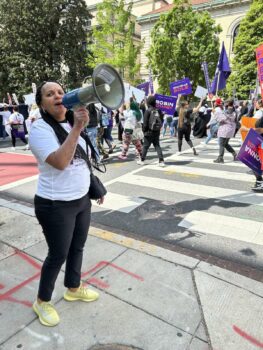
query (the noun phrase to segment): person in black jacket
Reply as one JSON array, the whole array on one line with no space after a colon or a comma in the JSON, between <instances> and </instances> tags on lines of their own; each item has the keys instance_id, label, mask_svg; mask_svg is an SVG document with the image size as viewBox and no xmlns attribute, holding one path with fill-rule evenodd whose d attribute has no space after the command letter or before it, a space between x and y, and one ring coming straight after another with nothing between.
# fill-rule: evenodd
<instances>
[{"instance_id":1,"label":"person in black jacket","mask_svg":"<svg viewBox=\"0 0 263 350\"><path fill-rule=\"evenodd\" d=\"M145 111L143 119L143 129L144 135L143 148L142 153L141 160L137 161L137 164L142 165L144 165L144 161L146 157L149 147L150 147L152 143L158 155L159 161L159 166L163 167L165 166L164 161L162 150L160 146L160 133L161 127L156 130L152 130L151 120L153 111L158 111L160 119L162 126L163 120L163 114L161 111L156 109L156 98L153 96L149 96L147 100L147 103L148 109Z\"/></svg>"}]
</instances>

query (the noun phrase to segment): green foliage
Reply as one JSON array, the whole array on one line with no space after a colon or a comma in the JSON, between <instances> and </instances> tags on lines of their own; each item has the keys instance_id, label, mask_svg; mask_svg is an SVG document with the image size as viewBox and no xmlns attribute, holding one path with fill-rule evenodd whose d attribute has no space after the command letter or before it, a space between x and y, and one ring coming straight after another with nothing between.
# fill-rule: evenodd
<instances>
[{"instance_id":1,"label":"green foliage","mask_svg":"<svg viewBox=\"0 0 263 350\"><path fill-rule=\"evenodd\" d=\"M240 23L239 32L234 45L234 51L235 57L233 61L232 73L228 81L227 87L230 94L234 88L236 89L238 98L243 99L247 99L249 96L250 89L254 89L256 83L257 67L256 63L255 50L263 41L263 4L262 0L254 0L249 10L244 18Z\"/></svg>"},{"instance_id":2,"label":"green foliage","mask_svg":"<svg viewBox=\"0 0 263 350\"><path fill-rule=\"evenodd\" d=\"M127 81L132 84L136 82L136 76L140 68L138 61L138 56L140 52L142 45L140 42L134 43L135 23L131 14L133 3L131 2L125 10L125 0L105 0L97 6L98 10L96 20L98 25L93 27L93 43L90 48L92 53L88 60L89 65L93 67L101 63L107 63L112 65L122 73Z\"/></svg>"},{"instance_id":3,"label":"green foliage","mask_svg":"<svg viewBox=\"0 0 263 350\"><path fill-rule=\"evenodd\" d=\"M39 1L25 0L19 0L19 6L17 0L0 0L0 45L1 49L0 62L0 96L6 96L6 92L15 93L21 95L27 93L32 92L31 82L38 84L43 81L52 79L60 81L65 84L67 88L77 87L80 83L89 72L86 65L86 53L83 47L87 39L87 30L89 15L85 0L43 0Z\"/></svg>"},{"instance_id":4,"label":"green foliage","mask_svg":"<svg viewBox=\"0 0 263 350\"><path fill-rule=\"evenodd\" d=\"M151 34L151 40L152 44L147 55L154 75L158 77L159 91L165 94L170 94L169 87L169 83L181 79L185 77L189 77L195 90L197 85L205 86L204 72L201 69L201 63L205 60L208 64L210 78L213 78L219 54L219 40L218 35L221 31L221 27L215 25L215 21L211 17L208 12L195 12L189 4L181 0L175 1L176 5L169 13L162 15L156 24Z\"/></svg>"}]
</instances>

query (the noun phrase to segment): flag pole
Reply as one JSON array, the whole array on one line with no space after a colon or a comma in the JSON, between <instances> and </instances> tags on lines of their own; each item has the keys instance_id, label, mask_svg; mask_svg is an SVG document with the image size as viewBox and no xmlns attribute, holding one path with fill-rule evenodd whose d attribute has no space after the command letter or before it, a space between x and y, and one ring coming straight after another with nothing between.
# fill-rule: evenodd
<instances>
[{"instance_id":1,"label":"flag pole","mask_svg":"<svg viewBox=\"0 0 263 350\"><path fill-rule=\"evenodd\" d=\"M216 97L218 93L218 92L220 77L221 71L219 70L217 82L216 93Z\"/></svg>"}]
</instances>

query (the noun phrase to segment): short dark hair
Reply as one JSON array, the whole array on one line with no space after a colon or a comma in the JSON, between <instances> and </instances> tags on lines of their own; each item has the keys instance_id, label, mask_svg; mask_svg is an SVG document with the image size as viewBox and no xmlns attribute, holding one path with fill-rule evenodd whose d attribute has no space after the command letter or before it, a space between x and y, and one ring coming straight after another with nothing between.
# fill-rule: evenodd
<instances>
[{"instance_id":1,"label":"short dark hair","mask_svg":"<svg viewBox=\"0 0 263 350\"><path fill-rule=\"evenodd\" d=\"M15 105L14 107L13 105L13 111L17 112L19 109L17 108L19 107Z\"/></svg>"},{"instance_id":2,"label":"short dark hair","mask_svg":"<svg viewBox=\"0 0 263 350\"><path fill-rule=\"evenodd\" d=\"M147 99L147 105L153 107L157 106L156 105L156 98L153 96L149 96Z\"/></svg>"},{"instance_id":3,"label":"short dark hair","mask_svg":"<svg viewBox=\"0 0 263 350\"><path fill-rule=\"evenodd\" d=\"M228 99L226 103L228 107L233 107L234 105L234 100L233 99L229 99L229 101Z\"/></svg>"}]
</instances>

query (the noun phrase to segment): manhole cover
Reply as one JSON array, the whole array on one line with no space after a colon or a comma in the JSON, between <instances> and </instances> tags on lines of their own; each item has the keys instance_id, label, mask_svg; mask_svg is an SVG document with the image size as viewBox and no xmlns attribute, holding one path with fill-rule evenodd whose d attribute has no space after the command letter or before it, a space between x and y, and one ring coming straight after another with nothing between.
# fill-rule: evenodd
<instances>
[{"instance_id":1,"label":"manhole cover","mask_svg":"<svg viewBox=\"0 0 263 350\"><path fill-rule=\"evenodd\" d=\"M143 349L131 346L122 345L118 344L109 344L107 345L97 345L90 348L89 350L143 350Z\"/></svg>"}]
</instances>

